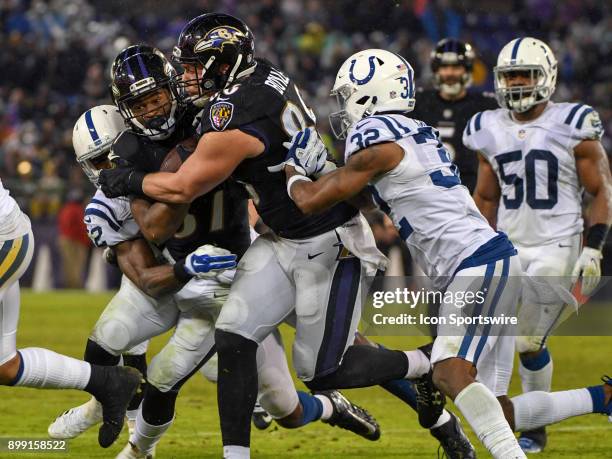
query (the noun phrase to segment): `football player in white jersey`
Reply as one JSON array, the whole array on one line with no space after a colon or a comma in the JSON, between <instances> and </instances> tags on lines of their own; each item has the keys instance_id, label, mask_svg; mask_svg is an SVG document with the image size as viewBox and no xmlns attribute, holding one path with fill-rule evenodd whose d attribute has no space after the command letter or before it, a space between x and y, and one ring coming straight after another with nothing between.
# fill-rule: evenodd
<instances>
[{"instance_id":1,"label":"football player in white jersey","mask_svg":"<svg viewBox=\"0 0 612 459\"><path fill-rule=\"evenodd\" d=\"M141 374L133 368L112 368L96 365L59 354L44 348L32 347L16 349L16 337L20 305L19 280L29 266L34 251L34 241L29 219L19 208L16 202L0 182L0 380L1 385L62 389L78 389L87 391L100 401L100 420L103 424L99 432L98 441L102 447L108 447L113 443L120 433L128 404L140 384Z\"/></svg>"},{"instance_id":2,"label":"football player in white jersey","mask_svg":"<svg viewBox=\"0 0 612 459\"><path fill-rule=\"evenodd\" d=\"M86 346L85 359L109 366L117 365L122 353L175 326L175 331L169 342L151 362L145 398L150 404L173 408L173 402L184 380L215 352L210 318L219 307L219 300L207 301L205 293L217 293L221 296L227 289L210 274L235 266L235 257L220 249L205 246L189 255L183 263L191 281L177 279L172 265L159 263L149 245L141 237L139 228L131 214L129 199L107 199L99 189L85 210L85 221L89 235L96 246L113 248L118 264L123 272L122 287L109 304L98 321ZM85 112L76 123L73 138L77 160L93 184L97 184L98 171L110 165L107 156L111 145L118 133L125 129L123 119L114 105L96 106ZM93 398L85 404L67 411L49 426L49 435L54 438L73 438L101 420L98 402ZM159 426L146 424L139 410L135 424L134 441L149 455L172 421ZM203 261L212 268L209 275L196 275L189 267L192 260ZM174 297L166 294L175 293Z\"/></svg>"},{"instance_id":3,"label":"football player in white jersey","mask_svg":"<svg viewBox=\"0 0 612 459\"><path fill-rule=\"evenodd\" d=\"M512 39L500 52L495 70L496 95L501 108L475 114L464 130L463 140L467 147L479 152L478 184L474 194L475 203L492 225L505 232L517 248L523 269L530 276L552 276L555 282L569 289L579 278L583 295L589 296L599 282L601 251L612 217L612 183L607 156L600 142L603 133L602 124L596 111L587 105L576 103L554 103L549 100L555 89L557 73L557 60L547 44L534 37ZM538 300L538 293L525 285L519 317L520 326L516 346L520 359L519 370L524 392L551 391L553 363L545 343L547 336L572 311L562 303L542 305ZM526 452L537 453L546 445L546 431L542 428L535 431L523 432L519 442ZM587 215L590 227L582 249L582 188L595 197Z\"/></svg>"},{"instance_id":4,"label":"football player in white jersey","mask_svg":"<svg viewBox=\"0 0 612 459\"><path fill-rule=\"evenodd\" d=\"M135 430L119 458L148 457L154 453L155 446L172 423L174 400L183 382L192 374L195 364L208 359L214 350L208 337L201 346L196 344L210 332L210 320L193 311L209 302L212 292L218 307L225 300L229 283L206 278L206 265L199 264L196 273L187 260L184 267L195 277L202 275L201 280L177 281L172 265L157 263L150 247L143 238L131 212L129 198L107 198L99 189L87 208L86 221L89 234L96 246L113 247L119 267L124 273L121 288L100 317L87 344L86 354L109 365L116 365L123 349L162 333L178 323L171 343L151 361L145 398L137 415ZM282 427L295 428L320 419L375 439L380 434L377 424L366 411L354 405L336 390L316 396L295 390L288 368L280 335L277 331L266 338L258 350L257 361L260 387L259 398L262 406ZM82 115L75 127L74 144L78 162L95 185L101 168L108 166L107 157L111 142L125 127L116 106L107 105L94 107ZM94 399L85 404L67 411L48 428L53 438L73 438L99 421L99 410ZM152 423L151 417L164 418L164 422ZM231 281L232 270L222 273ZM165 418L170 403L170 421ZM196 352L189 352L184 349L185 344ZM97 138L105 140L96 145ZM216 254L209 246L208 253ZM214 317L215 311L206 313Z\"/></svg>"},{"instance_id":5,"label":"football player in white jersey","mask_svg":"<svg viewBox=\"0 0 612 459\"><path fill-rule=\"evenodd\" d=\"M314 181L310 178L323 167L325 153L317 136L309 129L294 136L287 158L287 191L299 208L308 213L316 212L354 195L369 184L380 207L388 212L417 262L438 287L449 292L464 291L485 292L486 299L481 305L481 312L488 316L497 310L512 314L520 295L522 270L515 249L504 234L494 232L480 213L451 166L450 159L432 128L405 115L414 107L413 71L402 57L383 50L365 50L350 57L339 69L332 93L338 97L341 110L329 116L334 132L341 137L346 137L345 166ZM507 334L498 336L487 335L487 328L476 336L470 326L462 337L439 332L431 355L434 382L453 399L485 446L495 458L521 458L525 457L510 427L523 427L527 421L537 427L576 415L594 412L611 413L612 379L600 386L551 394L540 392L546 400L546 413L523 413L506 395L512 368L514 337ZM453 304L442 304L442 316L458 311ZM567 403L572 396L578 401Z\"/></svg>"}]
</instances>

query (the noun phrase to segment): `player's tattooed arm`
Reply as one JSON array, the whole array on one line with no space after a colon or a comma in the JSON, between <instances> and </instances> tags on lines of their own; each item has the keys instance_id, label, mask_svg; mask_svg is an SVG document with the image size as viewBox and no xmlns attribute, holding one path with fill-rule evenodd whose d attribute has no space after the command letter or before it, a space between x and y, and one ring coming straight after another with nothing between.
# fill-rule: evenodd
<instances>
[{"instance_id":1,"label":"player's tattooed arm","mask_svg":"<svg viewBox=\"0 0 612 459\"><path fill-rule=\"evenodd\" d=\"M195 150L181 166L176 173L160 172L146 175L143 181L142 188L145 194L157 201L172 203L189 203L199 196L203 195L228 178L234 170L244 159L257 156L265 150L264 144L258 139L237 129L227 131L206 133L201 137Z\"/></svg>"},{"instance_id":2,"label":"player's tattooed arm","mask_svg":"<svg viewBox=\"0 0 612 459\"><path fill-rule=\"evenodd\" d=\"M497 213L498 209L501 192L498 180L495 172L490 164L482 154L478 153L479 164L478 169L477 182L473 197L477 207L493 228L496 228Z\"/></svg>"},{"instance_id":3,"label":"player's tattooed arm","mask_svg":"<svg viewBox=\"0 0 612 459\"><path fill-rule=\"evenodd\" d=\"M353 154L347 161L345 166L337 169L325 175L313 182L302 180L293 182L290 190L290 196L303 213L307 214L319 212L339 202L349 199L356 195L374 178L395 168L404 156L403 150L394 143L381 143L369 147ZM297 174L294 168L286 165L285 170L288 179Z\"/></svg>"},{"instance_id":4,"label":"player's tattooed arm","mask_svg":"<svg viewBox=\"0 0 612 459\"><path fill-rule=\"evenodd\" d=\"M147 242L143 238L130 241L122 242L114 247L117 257L118 264L122 272L141 290L146 294L155 298L168 293L177 291L186 283L176 279L173 268L168 264L159 264Z\"/></svg>"},{"instance_id":5,"label":"player's tattooed arm","mask_svg":"<svg viewBox=\"0 0 612 459\"><path fill-rule=\"evenodd\" d=\"M153 203L145 199L139 198L133 198L131 201L131 211L145 239L158 245L163 244L175 234L179 229L184 220L189 208L189 204L171 204L156 202Z\"/></svg>"},{"instance_id":6,"label":"player's tattooed arm","mask_svg":"<svg viewBox=\"0 0 612 459\"><path fill-rule=\"evenodd\" d=\"M608 158L603 146L599 140L583 140L574 148L574 152L576 160L576 168L581 183L587 192L594 196L588 217L590 226L598 224L604 224L608 226L612 223L612 180Z\"/></svg>"}]
</instances>

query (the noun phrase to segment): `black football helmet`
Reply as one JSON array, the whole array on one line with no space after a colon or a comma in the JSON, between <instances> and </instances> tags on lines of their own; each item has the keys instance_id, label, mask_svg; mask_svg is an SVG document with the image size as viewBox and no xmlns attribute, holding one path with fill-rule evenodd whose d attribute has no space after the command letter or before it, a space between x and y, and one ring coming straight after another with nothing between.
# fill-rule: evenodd
<instances>
[{"instance_id":1,"label":"black football helmet","mask_svg":"<svg viewBox=\"0 0 612 459\"><path fill-rule=\"evenodd\" d=\"M250 29L242 20L226 14L216 13L207 13L199 16L191 20L182 30L178 42L173 51L173 60L183 65L193 65L199 68L192 79L181 79L179 83L180 87L185 89L184 93L188 94L190 101L196 103L205 101L213 94L231 85L233 81L252 73L256 65L254 58L254 38ZM198 89L197 94L189 93L187 88L196 85Z\"/></svg>"},{"instance_id":2,"label":"black football helmet","mask_svg":"<svg viewBox=\"0 0 612 459\"><path fill-rule=\"evenodd\" d=\"M451 94L457 94L467 87L471 84L473 67L475 56L472 46L468 43L452 38L446 38L439 41L431 52L430 63L433 74L435 88ZM438 72L439 67L449 65L463 66L466 71L463 75L458 83L448 84L442 80Z\"/></svg>"},{"instance_id":3,"label":"black football helmet","mask_svg":"<svg viewBox=\"0 0 612 459\"><path fill-rule=\"evenodd\" d=\"M134 131L155 140L165 139L171 135L175 128L180 109L178 91L176 84L176 70L159 49L146 45L133 45L120 52L114 61L111 70L111 93L114 101L123 117ZM162 89L167 91L159 105L146 112L134 113L133 108L148 96Z\"/></svg>"}]
</instances>

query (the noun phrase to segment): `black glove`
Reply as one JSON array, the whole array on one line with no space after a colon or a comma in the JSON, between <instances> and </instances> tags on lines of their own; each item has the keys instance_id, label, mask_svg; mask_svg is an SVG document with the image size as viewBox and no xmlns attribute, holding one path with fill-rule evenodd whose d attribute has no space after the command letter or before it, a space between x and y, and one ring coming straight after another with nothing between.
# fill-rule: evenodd
<instances>
[{"instance_id":1,"label":"black glove","mask_svg":"<svg viewBox=\"0 0 612 459\"><path fill-rule=\"evenodd\" d=\"M109 198L115 198L120 196L137 195L141 196L144 195L142 188L143 181L146 173L135 169L132 167L123 166L110 169L105 169L100 172L99 179L99 185L104 194Z\"/></svg>"}]
</instances>

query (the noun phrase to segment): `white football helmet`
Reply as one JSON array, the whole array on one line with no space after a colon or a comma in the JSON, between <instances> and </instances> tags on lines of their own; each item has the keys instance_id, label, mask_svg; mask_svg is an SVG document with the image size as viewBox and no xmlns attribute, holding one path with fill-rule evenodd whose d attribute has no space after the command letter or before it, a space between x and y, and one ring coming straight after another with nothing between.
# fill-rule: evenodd
<instances>
[{"instance_id":1,"label":"white football helmet","mask_svg":"<svg viewBox=\"0 0 612 459\"><path fill-rule=\"evenodd\" d=\"M414 71L408 62L402 57L394 53L380 49L367 49L350 56L342 65L338 71L331 95L336 96L340 109L329 116L330 123L335 136L340 139L345 138L348 129L355 123L365 117L376 113L393 112L408 112L413 110L415 105L415 98Z\"/></svg>"},{"instance_id":2,"label":"white football helmet","mask_svg":"<svg viewBox=\"0 0 612 459\"><path fill-rule=\"evenodd\" d=\"M525 112L535 105L548 101L555 90L557 73L557 60L548 45L540 40L530 37L514 39L504 46L498 56L497 65L494 69L495 92L500 107L509 109L516 112ZM507 86L506 75L510 72L525 72L530 72L532 84L525 86Z\"/></svg>"},{"instance_id":3,"label":"white football helmet","mask_svg":"<svg viewBox=\"0 0 612 459\"><path fill-rule=\"evenodd\" d=\"M116 106L112 105L99 105L88 110L80 116L74 127L72 141L77 161L82 168L89 179L96 186L98 186L99 170L96 164L103 160L106 160L112 144L119 133L126 129L124 120Z\"/></svg>"}]
</instances>

